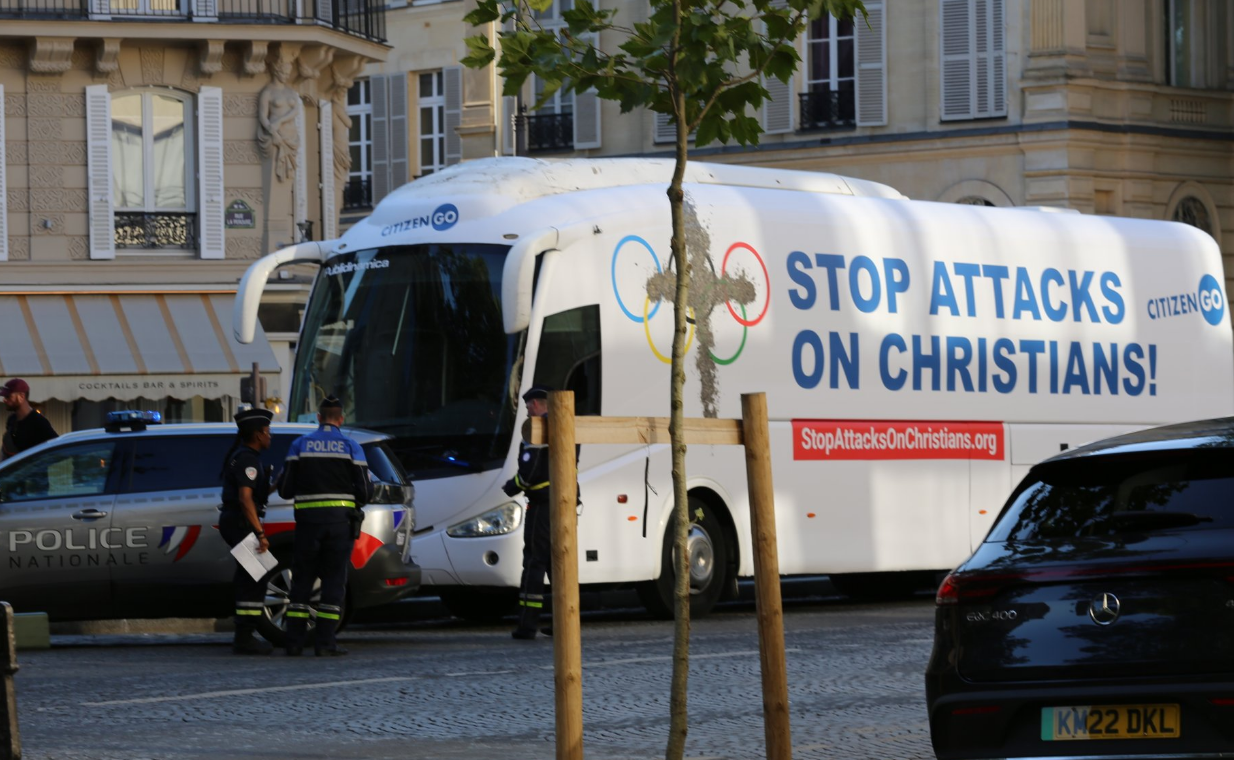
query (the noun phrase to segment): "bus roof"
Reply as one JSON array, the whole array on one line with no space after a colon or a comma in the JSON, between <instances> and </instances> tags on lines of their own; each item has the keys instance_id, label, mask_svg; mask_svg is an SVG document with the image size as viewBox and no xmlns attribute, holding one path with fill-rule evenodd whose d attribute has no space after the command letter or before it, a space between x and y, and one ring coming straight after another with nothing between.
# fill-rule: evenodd
<instances>
[{"instance_id":1,"label":"bus roof","mask_svg":"<svg viewBox=\"0 0 1234 760\"><path fill-rule=\"evenodd\" d=\"M674 160L649 158L559 159L537 159L517 157L501 157L470 161L421 178L392 192L380 205L400 205L409 201L446 196L501 195L523 202L575 191L639 185L668 185L674 168ZM906 196L886 185L824 173L690 161L687 165L684 183L749 187L907 200Z\"/></svg>"}]
</instances>

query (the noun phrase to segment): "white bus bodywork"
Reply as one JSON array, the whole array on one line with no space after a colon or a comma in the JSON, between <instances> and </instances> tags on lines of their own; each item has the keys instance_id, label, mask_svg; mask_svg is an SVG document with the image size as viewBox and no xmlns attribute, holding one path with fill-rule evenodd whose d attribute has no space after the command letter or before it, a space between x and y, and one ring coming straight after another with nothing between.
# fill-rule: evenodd
<instances>
[{"instance_id":1,"label":"white bus bodywork","mask_svg":"<svg viewBox=\"0 0 1234 760\"><path fill-rule=\"evenodd\" d=\"M709 315L714 337L716 411L720 417L740 417L740 394L764 390L769 402L781 573L830 574L949 569L966 559L1028 467L1068 446L1155 424L1234 414L1234 350L1219 249L1210 236L1178 223L910 201L886 186L821 174L691 163L685 191L693 212L692 246L706 246L712 272L753 283L755 296L745 304L719 302ZM369 259L393 245L465 243L510 244L502 281L502 313L506 332L528 331L520 387L532 384L545 317L581 307L599 307L603 415L668 416L671 308L646 299L647 278L669 262L668 161L635 159L541 161L509 158L470 162L403 186L338 240L286 249L254 264L237 294L237 333L251 332L261 287L272 268L292 261L325 260L363 250ZM648 581L659 577L672 494L668 447L585 446L580 459L579 581L592 584ZM490 537L454 538L446 530L510 501L499 488L514 472L518 441L512 440L502 468L416 482L418 523L412 551L429 587L516 587L520 576L521 530ZM693 446L686 465L691 491L712 505L721 523L708 539L728 542L738 576L753 575L743 455L739 447ZM687 360L686 416L703 416L695 335Z\"/></svg>"}]
</instances>

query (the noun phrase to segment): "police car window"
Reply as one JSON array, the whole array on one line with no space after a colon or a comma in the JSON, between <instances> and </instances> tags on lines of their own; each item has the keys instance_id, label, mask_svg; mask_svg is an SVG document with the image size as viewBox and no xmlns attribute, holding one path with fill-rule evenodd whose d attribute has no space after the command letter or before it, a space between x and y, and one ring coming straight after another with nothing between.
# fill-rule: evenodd
<instances>
[{"instance_id":1,"label":"police car window","mask_svg":"<svg viewBox=\"0 0 1234 760\"><path fill-rule=\"evenodd\" d=\"M115 441L102 441L62 447L36 455L7 469L0 477L0 501L9 502L96 495L105 492L108 476L114 463Z\"/></svg>"},{"instance_id":2,"label":"police car window","mask_svg":"<svg viewBox=\"0 0 1234 760\"><path fill-rule=\"evenodd\" d=\"M593 305L565 311L545 317L542 330L533 383L561 390L574 390L576 415L597 415L601 413L601 343L599 323L599 307Z\"/></svg>"},{"instance_id":3,"label":"police car window","mask_svg":"<svg viewBox=\"0 0 1234 760\"><path fill-rule=\"evenodd\" d=\"M209 488L220 486L224 457L234 438L228 435L211 435L207 436L153 436L135 440L130 492L147 492Z\"/></svg>"}]
</instances>

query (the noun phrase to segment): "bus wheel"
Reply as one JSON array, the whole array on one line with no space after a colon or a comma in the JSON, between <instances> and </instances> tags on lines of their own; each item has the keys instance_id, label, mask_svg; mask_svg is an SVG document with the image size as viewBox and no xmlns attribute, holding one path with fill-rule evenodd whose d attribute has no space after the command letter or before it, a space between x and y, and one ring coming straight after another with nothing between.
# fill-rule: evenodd
<instances>
[{"instance_id":1,"label":"bus wheel","mask_svg":"<svg viewBox=\"0 0 1234 760\"><path fill-rule=\"evenodd\" d=\"M490 624L499 622L502 618L517 613L517 590L483 590L442 588L439 593L442 604L451 615L471 623Z\"/></svg>"},{"instance_id":2,"label":"bus wheel","mask_svg":"<svg viewBox=\"0 0 1234 760\"><path fill-rule=\"evenodd\" d=\"M720 598L726 586L731 550L727 541L724 528L713 509L701 499L691 496L689 500L689 511L697 517L701 509L702 518L691 524L688 542L690 565L690 614L692 618L706 615ZM675 582L674 561L675 520L670 520L664 537L660 577L656 579L640 583L637 588L640 599L649 612L657 618L670 619L674 617Z\"/></svg>"}]
</instances>

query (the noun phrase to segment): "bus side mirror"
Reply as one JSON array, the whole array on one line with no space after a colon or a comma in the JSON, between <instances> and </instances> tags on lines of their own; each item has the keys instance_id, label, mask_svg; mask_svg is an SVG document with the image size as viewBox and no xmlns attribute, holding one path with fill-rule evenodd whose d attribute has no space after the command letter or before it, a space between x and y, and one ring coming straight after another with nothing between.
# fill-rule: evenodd
<instances>
[{"instance_id":1,"label":"bus side mirror","mask_svg":"<svg viewBox=\"0 0 1234 760\"><path fill-rule=\"evenodd\" d=\"M540 254L557 246L558 231L552 227L523 237L511 247L504 264L502 278L502 310L504 331L508 334L516 334L529 328L533 295L532 291L536 259Z\"/></svg>"}]
</instances>

